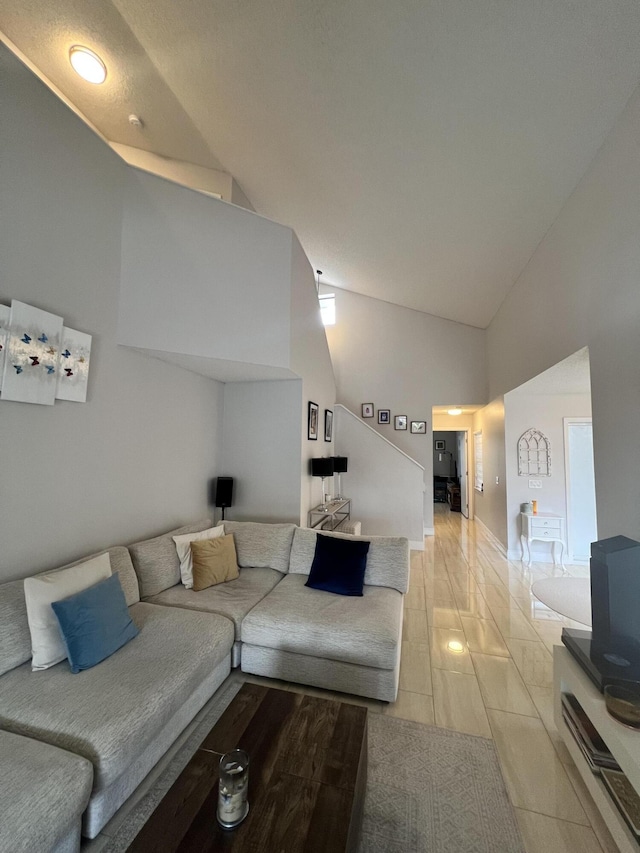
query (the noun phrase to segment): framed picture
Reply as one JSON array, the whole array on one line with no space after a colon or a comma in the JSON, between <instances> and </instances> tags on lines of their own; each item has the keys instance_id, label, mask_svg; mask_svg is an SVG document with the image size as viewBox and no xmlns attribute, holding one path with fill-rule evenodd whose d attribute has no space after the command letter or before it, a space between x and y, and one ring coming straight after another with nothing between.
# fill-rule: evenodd
<instances>
[{"instance_id":1,"label":"framed picture","mask_svg":"<svg viewBox=\"0 0 640 853\"><path fill-rule=\"evenodd\" d=\"M401 415L397 415L394 419L394 430L407 430L407 416Z\"/></svg>"},{"instance_id":2,"label":"framed picture","mask_svg":"<svg viewBox=\"0 0 640 853\"><path fill-rule=\"evenodd\" d=\"M374 415L374 403L363 403L362 406L362 418L372 418Z\"/></svg>"},{"instance_id":3,"label":"framed picture","mask_svg":"<svg viewBox=\"0 0 640 853\"><path fill-rule=\"evenodd\" d=\"M438 451L444 451L446 448L446 444L444 440L435 440L434 444L435 446L435 450Z\"/></svg>"},{"instance_id":4,"label":"framed picture","mask_svg":"<svg viewBox=\"0 0 640 853\"><path fill-rule=\"evenodd\" d=\"M12 300L6 342L6 351L2 382L2 399L34 404L53 405L56 397L57 376L63 327L63 318L17 300Z\"/></svg>"},{"instance_id":5,"label":"framed picture","mask_svg":"<svg viewBox=\"0 0 640 853\"><path fill-rule=\"evenodd\" d=\"M380 409L378 411L378 424L389 424L391 420L390 415L390 410Z\"/></svg>"},{"instance_id":6,"label":"framed picture","mask_svg":"<svg viewBox=\"0 0 640 853\"><path fill-rule=\"evenodd\" d=\"M319 408L317 403L309 401L308 406L308 440L317 440L318 436L318 418Z\"/></svg>"},{"instance_id":7,"label":"framed picture","mask_svg":"<svg viewBox=\"0 0 640 853\"><path fill-rule=\"evenodd\" d=\"M426 434L426 421L411 421L410 428L410 432L413 434Z\"/></svg>"},{"instance_id":8,"label":"framed picture","mask_svg":"<svg viewBox=\"0 0 640 853\"><path fill-rule=\"evenodd\" d=\"M325 409L324 420L324 438L325 442L332 442L332 433L333 411L331 410Z\"/></svg>"}]
</instances>

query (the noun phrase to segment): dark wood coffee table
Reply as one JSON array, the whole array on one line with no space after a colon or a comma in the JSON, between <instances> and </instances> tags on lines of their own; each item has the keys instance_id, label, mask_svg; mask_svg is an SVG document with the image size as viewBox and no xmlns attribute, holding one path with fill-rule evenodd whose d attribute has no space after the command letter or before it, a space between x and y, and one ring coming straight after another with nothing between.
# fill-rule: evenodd
<instances>
[{"instance_id":1,"label":"dark wood coffee table","mask_svg":"<svg viewBox=\"0 0 640 853\"><path fill-rule=\"evenodd\" d=\"M128 849L142 853L154 851L225 851L259 853L334 853L356 850L362 819L367 767L367 709L358 706L245 683ZM238 828L224 831L216 822L219 756L237 747L246 750L250 757L249 815Z\"/></svg>"}]
</instances>

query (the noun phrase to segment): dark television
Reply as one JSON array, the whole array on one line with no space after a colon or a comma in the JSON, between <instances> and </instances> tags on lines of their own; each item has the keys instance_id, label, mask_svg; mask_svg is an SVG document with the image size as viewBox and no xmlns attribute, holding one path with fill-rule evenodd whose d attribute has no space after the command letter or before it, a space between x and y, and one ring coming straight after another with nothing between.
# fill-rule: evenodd
<instances>
[{"instance_id":1,"label":"dark television","mask_svg":"<svg viewBox=\"0 0 640 853\"><path fill-rule=\"evenodd\" d=\"M592 632L569 629L563 629L562 640L601 691L607 683L622 683L626 681L640 681L640 543L623 536L617 536L592 543L590 564L591 586Z\"/></svg>"}]
</instances>

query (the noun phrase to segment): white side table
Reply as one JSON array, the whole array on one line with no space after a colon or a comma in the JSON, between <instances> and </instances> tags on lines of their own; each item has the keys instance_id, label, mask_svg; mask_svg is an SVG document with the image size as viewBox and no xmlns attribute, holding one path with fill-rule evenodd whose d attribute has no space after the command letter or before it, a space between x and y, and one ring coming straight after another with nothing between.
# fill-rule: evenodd
<instances>
[{"instance_id":1,"label":"white side table","mask_svg":"<svg viewBox=\"0 0 640 853\"><path fill-rule=\"evenodd\" d=\"M535 514L521 513L521 536L522 560L524 560L524 543L527 542L528 556L527 566L531 566L532 559L531 552L531 542L535 540L544 541L551 541L553 545L553 556L554 566L556 562L556 543L560 543L560 565L564 571L565 531L565 519L561 516L549 513L539 513Z\"/></svg>"}]
</instances>

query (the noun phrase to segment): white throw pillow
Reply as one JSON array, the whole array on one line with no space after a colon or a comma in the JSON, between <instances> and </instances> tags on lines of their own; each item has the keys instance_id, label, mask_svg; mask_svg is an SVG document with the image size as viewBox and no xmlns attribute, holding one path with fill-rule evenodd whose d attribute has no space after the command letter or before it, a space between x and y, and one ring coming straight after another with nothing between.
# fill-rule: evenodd
<instances>
[{"instance_id":1,"label":"white throw pillow","mask_svg":"<svg viewBox=\"0 0 640 853\"><path fill-rule=\"evenodd\" d=\"M224 535L224 525L219 525L194 534L186 534L172 537L176 545L177 554L180 562L180 570L182 583L187 588L193 588L193 568L190 544L193 541L217 538Z\"/></svg>"},{"instance_id":2,"label":"white throw pillow","mask_svg":"<svg viewBox=\"0 0 640 853\"><path fill-rule=\"evenodd\" d=\"M112 572L108 552L72 567L24 579L24 588L28 621L31 636L32 652L32 670L43 670L51 667L67 658L66 649L57 619L51 606L52 602L61 600L90 587L96 583L111 576Z\"/></svg>"}]
</instances>

